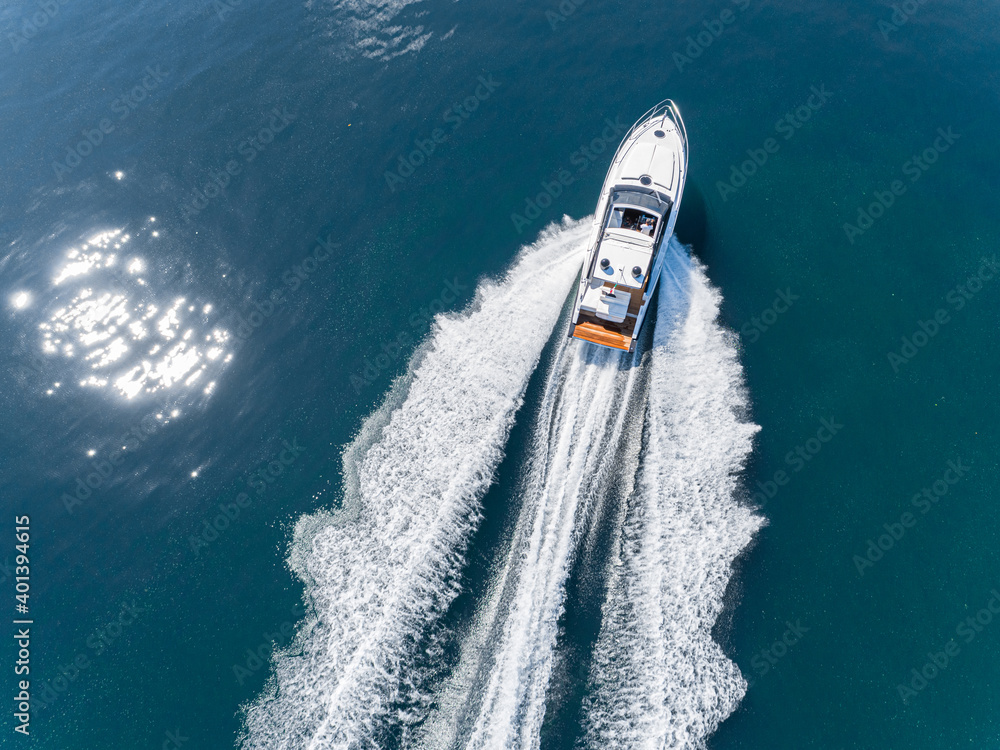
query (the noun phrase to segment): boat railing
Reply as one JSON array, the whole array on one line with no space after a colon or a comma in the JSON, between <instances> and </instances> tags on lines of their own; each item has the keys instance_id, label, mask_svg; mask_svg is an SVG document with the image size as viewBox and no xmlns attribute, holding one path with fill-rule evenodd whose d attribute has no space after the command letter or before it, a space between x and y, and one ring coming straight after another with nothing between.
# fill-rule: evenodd
<instances>
[{"instance_id":1,"label":"boat railing","mask_svg":"<svg viewBox=\"0 0 1000 750\"><path fill-rule=\"evenodd\" d=\"M677 105L670 99L665 99L640 117L625 135L614 156L612 163L617 163L622 155L622 150L637 128L651 120L660 119L662 124L668 117L675 126L681 136L684 155L683 173L686 177L688 163L688 139L685 126Z\"/></svg>"}]
</instances>

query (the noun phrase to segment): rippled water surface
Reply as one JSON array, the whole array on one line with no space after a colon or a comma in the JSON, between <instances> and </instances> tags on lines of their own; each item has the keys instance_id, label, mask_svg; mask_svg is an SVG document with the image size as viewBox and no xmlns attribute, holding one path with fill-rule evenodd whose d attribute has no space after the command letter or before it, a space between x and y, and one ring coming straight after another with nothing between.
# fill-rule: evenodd
<instances>
[{"instance_id":1,"label":"rippled water surface","mask_svg":"<svg viewBox=\"0 0 1000 750\"><path fill-rule=\"evenodd\" d=\"M24 0L0 7L0 308L2 316L0 499L10 526L0 529L0 591L14 595L14 515L31 515L32 718L27 739L5 711L4 744L44 748L225 747L989 748L998 736L991 681L1000 664L1000 640L989 609L996 592L996 332L998 9L989 3L711 2L701 4L353 1L121 3ZM610 154L630 122L666 96L679 102L690 138L690 172L675 243L638 353L619 356L565 340L566 304ZM17 695L11 648L5 689Z\"/></svg>"}]
</instances>

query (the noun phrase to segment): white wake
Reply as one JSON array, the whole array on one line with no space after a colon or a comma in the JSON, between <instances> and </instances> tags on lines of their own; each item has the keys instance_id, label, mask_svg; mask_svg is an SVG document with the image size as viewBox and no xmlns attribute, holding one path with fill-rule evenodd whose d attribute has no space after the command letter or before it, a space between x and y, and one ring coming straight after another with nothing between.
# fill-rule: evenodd
<instances>
[{"instance_id":1,"label":"white wake","mask_svg":"<svg viewBox=\"0 0 1000 750\"><path fill-rule=\"evenodd\" d=\"M638 355L601 349L563 338L555 356L531 442L531 462L524 485L519 515L510 550L463 644L458 668L438 697L439 708L415 744L435 748L537 748L545 711L547 692L555 661L559 618L563 611L566 583L587 519L600 501L615 470L624 432L631 431L637 445L643 417L629 408L639 375Z\"/></svg>"},{"instance_id":2,"label":"white wake","mask_svg":"<svg viewBox=\"0 0 1000 750\"><path fill-rule=\"evenodd\" d=\"M382 408L369 418L345 455L345 505L337 514L309 516L298 523L289 563L306 585L311 612L292 645L274 658L274 673L266 692L245 710L244 748L336 748L377 747L385 724L400 721L393 711L419 688L411 667L426 646L426 636L458 593L456 578L464 563L465 548L480 516L479 501L491 482L524 391L579 268L589 222L585 220L544 232L539 241L525 250L502 282L481 284L469 312L438 318L428 342L414 357L408 375L397 383Z\"/></svg>"},{"instance_id":3,"label":"white wake","mask_svg":"<svg viewBox=\"0 0 1000 750\"><path fill-rule=\"evenodd\" d=\"M313 610L293 645L277 656L269 690L246 710L244 748L344 748L384 746L387 727L403 727L402 748L538 748L560 648L559 620L565 610L566 582L579 555L590 548L588 520L613 520L613 551L603 573L608 588L583 707L583 747L698 749L743 697L747 683L711 637L735 559L763 521L735 500L738 479L758 428L746 420L747 398L734 335L718 324L720 297L701 268L675 240L668 246L651 351L619 354L559 338L534 427L511 544L462 639L458 663L432 696L426 693L421 663L442 661L434 627L455 598L470 536L479 522L480 501L502 456L514 415L577 269L588 220L551 230L523 253L504 282L482 284L470 313L439 318L429 342L345 454L345 507L335 514L307 517L297 527L290 563L305 582ZM598 512L611 493L626 499L612 517Z\"/></svg>"},{"instance_id":4,"label":"white wake","mask_svg":"<svg viewBox=\"0 0 1000 750\"><path fill-rule=\"evenodd\" d=\"M602 627L594 652L588 699L584 703L587 748L704 748L706 739L742 700L747 683L710 634L719 615L734 560L763 523L762 518L735 500L738 472L742 470L758 427L744 419L748 404L735 336L718 325L720 295L708 282L703 268L672 243L673 258L663 277L652 358L643 455L636 492L625 510L617 554L610 562L609 594L603 609Z\"/></svg>"},{"instance_id":5,"label":"white wake","mask_svg":"<svg viewBox=\"0 0 1000 750\"><path fill-rule=\"evenodd\" d=\"M747 404L735 339L717 323L719 296L684 248L671 240L662 277L652 352L627 355L564 340L554 358L534 431L516 526L508 553L463 640L459 662L436 696L437 707L411 746L435 750L538 749L559 645L559 620L564 611L567 581L574 561L588 543L588 519L613 491L627 498L616 519L615 554L607 563L608 591L584 709L587 748L697 748L738 703L746 689L739 672L711 638L734 559L760 525L760 519L735 502L736 477L748 455L757 427L742 420ZM641 449L638 486L633 487Z\"/></svg>"}]
</instances>

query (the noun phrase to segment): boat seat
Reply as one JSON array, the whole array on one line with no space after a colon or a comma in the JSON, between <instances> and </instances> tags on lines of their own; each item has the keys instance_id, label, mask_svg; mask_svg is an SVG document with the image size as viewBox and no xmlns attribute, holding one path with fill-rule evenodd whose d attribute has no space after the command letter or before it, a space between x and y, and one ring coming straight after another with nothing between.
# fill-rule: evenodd
<instances>
[{"instance_id":1,"label":"boat seat","mask_svg":"<svg viewBox=\"0 0 1000 750\"><path fill-rule=\"evenodd\" d=\"M632 294L620 288L616 290L614 298L604 293L611 289L601 286L589 288L582 301L580 309L588 312L600 319L615 323L621 323L625 321Z\"/></svg>"}]
</instances>

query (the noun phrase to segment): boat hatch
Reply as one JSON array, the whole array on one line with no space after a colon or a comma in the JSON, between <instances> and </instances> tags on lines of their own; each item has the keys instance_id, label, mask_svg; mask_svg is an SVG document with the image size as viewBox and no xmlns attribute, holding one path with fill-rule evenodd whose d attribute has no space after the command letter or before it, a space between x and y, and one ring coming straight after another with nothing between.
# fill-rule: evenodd
<instances>
[{"instance_id":1,"label":"boat hatch","mask_svg":"<svg viewBox=\"0 0 1000 750\"><path fill-rule=\"evenodd\" d=\"M625 320L632 294L620 288L614 289L605 286L598 280L596 284L591 284L583 298L580 309L590 313L601 319L616 323L621 323Z\"/></svg>"},{"instance_id":2,"label":"boat hatch","mask_svg":"<svg viewBox=\"0 0 1000 750\"><path fill-rule=\"evenodd\" d=\"M621 178L638 181L644 184L649 184L641 178L651 178L657 188L668 192L672 189L676 172L676 161L674 148L667 144L658 144L643 142L634 144L629 150L622 165Z\"/></svg>"}]
</instances>

